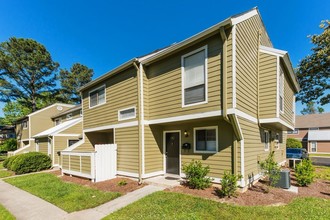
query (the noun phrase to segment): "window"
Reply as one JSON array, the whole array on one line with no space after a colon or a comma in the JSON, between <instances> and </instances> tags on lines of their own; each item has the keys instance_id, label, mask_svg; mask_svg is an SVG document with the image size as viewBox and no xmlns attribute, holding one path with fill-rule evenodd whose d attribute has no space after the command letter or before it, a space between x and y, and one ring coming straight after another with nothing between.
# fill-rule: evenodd
<instances>
[{"instance_id":1,"label":"window","mask_svg":"<svg viewBox=\"0 0 330 220\"><path fill-rule=\"evenodd\" d=\"M61 119L55 119L55 126L59 125L60 123L61 125Z\"/></svg>"},{"instance_id":2,"label":"window","mask_svg":"<svg viewBox=\"0 0 330 220\"><path fill-rule=\"evenodd\" d=\"M284 73L282 69L283 68L280 68L280 72L279 85L279 107L281 112L284 113Z\"/></svg>"},{"instance_id":3,"label":"window","mask_svg":"<svg viewBox=\"0 0 330 220\"><path fill-rule=\"evenodd\" d=\"M136 108L134 107L129 108L120 110L119 109L118 115L118 119L119 121L124 120L133 119L131 118L136 118Z\"/></svg>"},{"instance_id":4,"label":"window","mask_svg":"<svg viewBox=\"0 0 330 220\"><path fill-rule=\"evenodd\" d=\"M287 131L287 134L299 134L299 129L297 128L292 131Z\"/></svg>"},{"instance_id":5,"label":"window","mask_svg":"<svg viewBox=\"0 0 330 220\"><path fill-rule=\"evenodd\" d=\"M314 128L309 128L309 130L319 130L319 128L317 127L312 127Z\"/></svg>"},{"instance_id":6,"label":"window","mask_svg":"<svg viewBox=\"0 0 330 220\"><path fill-rule=\"evenodd\" d=\"M68 147L69 147L78 142L80 140L68 140Z\"/></svg>"},{"instance_id":7,"label":"window","mask_svg":"<svg viewBox=\"0 0 330 220\"><path fill-rule=\"evenodd\" d=\"M269 151L269 133L270 132L266 131L264 133L264 142L265 146L264 144L264 149L265 151Z\"/></svg>"},{"instance_id":8,"label":"window","mask_svg":"<svg viewBox=\"0 0 330 220\"><path fill-rule=\"evenodd\" d=\"M275 149L279 149L280 145L280 134L278 133L276 133L274 143Z\"/></svg>"},{"instance_id":9,"label":"window","mask_svg":"<svg viewBox=\"0 0 330 220\"><path fill-rule=\"evenodd\" d=\"M181 61L182 63L182 107L186 106L205 103L207 102L207 45L201 48L183 56Z\"/></svg>"},{"instance_id":10,"label":"window","mask_svg":"<svg viewBox=\"0 0 330 220\"><path fill-rule=\"evenodd\" d=\"M23 129L27 129L28 127L28 121L23 121L22 124Z\"/></svg>"},{"instance_id":11,"label":"window","mask_svg":"<svg viewBox=\"0 0 330 220\"><path fill-rule=\"evenodd\" d=\"M313 141L309 143L311 143L311 150L310 148L311 152L317 152L317 142Z\"/></svg>"},{"instance_id":12,"label":"window","mask_svg":"<svg viewBox=\"0 0 330 220\"><path fill-rule=\"evenodd\" d=\"M90 107L92 107L105 103L105 86L101 86L103 87L100 87L94 90L89 93L89 97Z\"/></svg>"},{"instance_id":13,"label":"window","mask_svg":"<svg viewBox=\"0 0 330 220\"><path fill-rule=\"evenodd\" d=\"M68 114L67 113L66 118L67 120L72 119L72 113Z\"/></svg>"},{"instance_id":14,"label":"window","mask_svg":"<svg viewBox=\"0 0 330 220\"><path fill-rule=\"evenodd\" d=\"M218 148L218 128L216 127L207 127L203 128L194 128L194 152L201 153L216 153Z\"/></svg>"},{"instance_id":15,"label":"window","mask_svg":"<svg viewBox=\"0 0 330 220\"><path fill-rule=\"evenodd\" d=\"M80 116L83 116L83 113L81 108L80 112Z\"/></svg>"}]
</instances>

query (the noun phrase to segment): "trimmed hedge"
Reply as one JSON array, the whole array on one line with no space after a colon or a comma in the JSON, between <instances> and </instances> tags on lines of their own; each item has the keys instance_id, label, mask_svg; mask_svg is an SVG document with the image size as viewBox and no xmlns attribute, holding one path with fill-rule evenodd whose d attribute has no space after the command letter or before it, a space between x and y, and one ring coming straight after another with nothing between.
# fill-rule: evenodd
<instances>
[{"instance_id":1,"label":"trimmed hedge","mask_svg":"<svg viewBox=\"0 0 330 220\"><path fill-rule=\"evenodd\" d=\"M6 168L15 172L15 174L22 174L44 170L51 168L52 162L49 156L39 152L29 152L29 153L17 155L15 156L9 157L6 166Z\"/></svg>"}]
</instances>

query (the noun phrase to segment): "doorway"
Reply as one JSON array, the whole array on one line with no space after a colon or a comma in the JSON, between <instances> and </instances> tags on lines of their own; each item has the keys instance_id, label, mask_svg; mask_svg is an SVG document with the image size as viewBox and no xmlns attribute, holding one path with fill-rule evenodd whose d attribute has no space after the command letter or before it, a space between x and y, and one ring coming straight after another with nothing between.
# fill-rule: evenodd
<instances>
[{"instance_id":1,"label":"doorway","mask_svg":"<svg viewBox=\"0 0 330 220\"><path fill-rule=\"evenodd\" d=\"M165 173L169 174L180 175L180 131L168 131L164 132L164 142L165 162Z\"/></svg>"}]
</instances>

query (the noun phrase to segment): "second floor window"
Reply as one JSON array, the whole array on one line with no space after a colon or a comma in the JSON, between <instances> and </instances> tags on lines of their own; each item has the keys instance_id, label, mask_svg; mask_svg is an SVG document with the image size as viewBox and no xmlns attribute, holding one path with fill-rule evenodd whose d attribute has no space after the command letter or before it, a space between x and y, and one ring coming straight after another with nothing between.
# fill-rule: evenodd
<instances>
[{"instance_id":1,"label":"second floor window","mask_svg":"<svg viewBox=\"0 0 330 220\"><path fill-rule=\"evenodd\" d=\"M89 95L90 107L92 107L105 103L105 86L101 86L103 87L100 87L90 92Z\"/></svg>"},{"instance_id":2,"label":"second floor window","mask_svg":"<svg viewBox=\"0 0 330 220\"><path fill-rule=\"evenodd\" d=\"M186 55L182 56L182 79L183 83L182 88L182 98L183 106L190 106L188 105L203 103L207 101L207 70L206 66L207 60L207 47L205 46Z\"/></svg>"},{"instance_id":3,"label":"second floor window","mask_svg":"<svg viewBox=\"0 0 330 220\"><path fill-rule=\"evenodd\" d=\"M279 85L279 108L282 113L284 112L284 73L281 67L280 69Z\"/></svg>"}]
</instances>

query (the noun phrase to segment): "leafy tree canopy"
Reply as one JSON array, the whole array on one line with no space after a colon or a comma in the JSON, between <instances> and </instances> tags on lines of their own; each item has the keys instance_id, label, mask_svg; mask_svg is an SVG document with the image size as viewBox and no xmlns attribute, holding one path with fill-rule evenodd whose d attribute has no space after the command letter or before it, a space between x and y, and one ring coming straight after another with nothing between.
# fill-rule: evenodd
<instances>
[{"instance_id":1,"label":"leafy tree canopy","mask_svg":"<svg viewBox=\"0 0 330 220\"><path fill-rule=\"evenodd\" d=\"M323 108L318 106L316 107L315 108L315 103L312 101L311 101L307 103L306 107L302 110L301 109L301 114L305 115L310 114L320 114L324 112L324 109Z\"/></svg>"},{"instance_id":2,"label":"leafy tree canopy","mask_svg":"<svg viewBox=\"0 0 330 220\"><path fill-rule=\"evenodd\" d=\"M322 34L309 36L313 45L312 50L312 54L307 56L301 60L297 69L297 74L298 80L300 84L301 90L296 99L299 100L304 104L310 103L312 100L318 104L324 105L330 102L330 95L329 91L330 87L330 26L329 28L330 20L326 20L321 22L320 27L323 30Z\"/></svg>"},{"instance_id":3,"label":"leafy tree canopy","mask_svg":"<svg viewBox=\"0 0 330 220\"><path fill-rule=\"evenodd\" d=\"M12 101L16 101L21 105L27 108L32 112L38 110L37 103L37 99L42 100L51 93L55 91L56 81L56 75L55 73L59 65L59 64L53 61L50 54L43 45L31 39L18 38L12 37L7 41L0 44L0 101L7 102Z\"/></svg>"},{"instance_id":4,"label":"leafy tree canopy","mask_svg":"<svg viewBox=\"0 0 330 220\"><path fill-rule=\"evenodd\" d=\"M79 93L78 90L79 88L92 80L93 73L94 73L92 69L90 69L86 66L78 63L74 63L70 70L62 69L61 68L59 76L61 87L60 98L62 102L68 103L77 104L81 102L81 98Z\"/></svg>"}]
</instances>

